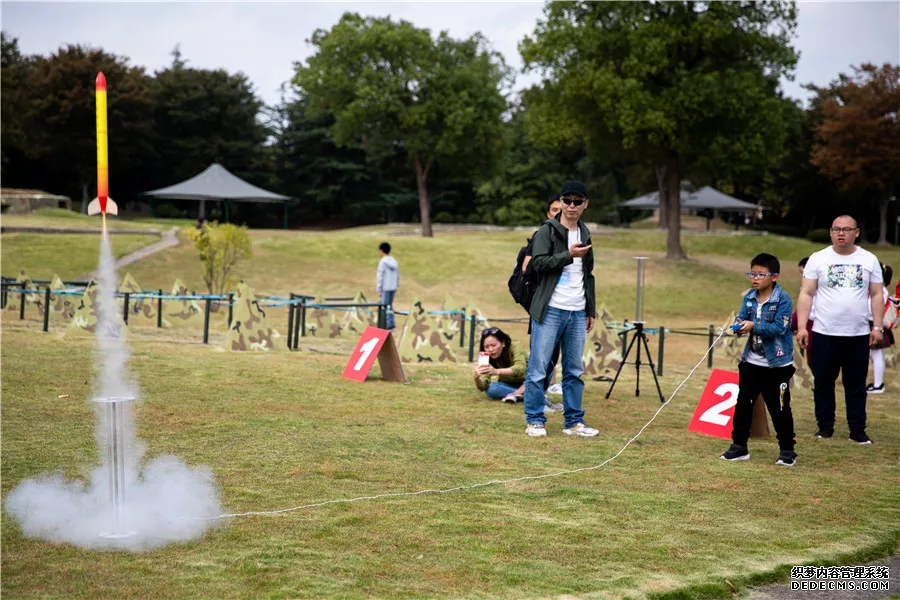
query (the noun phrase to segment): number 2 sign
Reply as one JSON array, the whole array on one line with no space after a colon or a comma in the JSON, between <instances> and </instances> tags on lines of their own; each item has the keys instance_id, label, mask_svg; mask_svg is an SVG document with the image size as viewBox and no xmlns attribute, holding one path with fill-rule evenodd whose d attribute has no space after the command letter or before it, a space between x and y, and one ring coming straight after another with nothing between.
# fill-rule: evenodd
<instances>
[{"instance_id":1,"label":"number 2 sign","mask_svg":"<svg viewBox=\"0 0 900 600\"><path fill-rule=\"evenodd\" d=\"M403 372L395 342L390 331L369 326L364 331L351 356L341 376L359 382L364 382L377 356L382 373L382 377L387 380L405 382L405 377Z\"/></svg>"},{"instance_id":2,"label":"number 2 sign","mask_svg":"<svg viewBox=\"0 0 900 600\"><path fill-rule=\"evenodd\" d=\"M702 394L688 429L700 433L731 440L732 428L731 422L737 402L739 374L714 368Z\"/></svg>"},{"instance_id":3,"label":"number 2 sign","mask_svg":"<svg viewBox=\"0 0 900 600\"><path fill-rule=\"evenodd\" d=\"M739 390L739 373L714 369L702 394L688 429L692 431L725 439L731 439L733 426L732 420ZM764 404L760 398L754 402L751 430L751 435L760 437L769 436Z\"/></svg>"}]
</instances>

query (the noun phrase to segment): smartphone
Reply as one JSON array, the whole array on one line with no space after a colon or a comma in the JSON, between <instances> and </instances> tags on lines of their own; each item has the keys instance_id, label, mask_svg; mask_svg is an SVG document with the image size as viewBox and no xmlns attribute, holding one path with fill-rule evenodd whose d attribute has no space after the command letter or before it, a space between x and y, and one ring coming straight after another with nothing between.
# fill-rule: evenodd
<instances>
[{"instance_id":1,"label":"smartphone","mask_svg":"<svg viewBox=\"0 0 900 600\"><path fill-rule=\"evenodd\" d=\"M490 355L486 352L479 352L478 363L479 366L486 365L490 365Z\"/></svg>"}]
</instances>

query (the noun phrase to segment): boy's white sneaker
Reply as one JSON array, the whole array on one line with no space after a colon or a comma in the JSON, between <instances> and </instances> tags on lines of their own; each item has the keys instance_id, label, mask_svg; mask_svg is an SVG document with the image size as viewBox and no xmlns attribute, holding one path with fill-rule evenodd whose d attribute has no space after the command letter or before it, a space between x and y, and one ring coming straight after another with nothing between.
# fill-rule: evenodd
<instances>
[{"instance_id":1,"label":"boy's white sneaker","mask_svg":"<svg viewBox=\"0 0 900 600\"><path fill-rule=\"evenodd\" d=\"M599 435L599 430L587 426L582 422L568 428L563 429L563 433L567 435L575 435L585 437L593 437Z\"/></svg>"},{"instance_id":2,"label":"boy's white sneaker","mask_svg":"<svg viewBox=\"0 0 900 600\"><path fill-rule=\"evenodd\" d=\"M547 434L546 430L543 424L539 423L528 423L526 430L527 435L531 437L545 437Z\"/></svg>"}]
</instances>

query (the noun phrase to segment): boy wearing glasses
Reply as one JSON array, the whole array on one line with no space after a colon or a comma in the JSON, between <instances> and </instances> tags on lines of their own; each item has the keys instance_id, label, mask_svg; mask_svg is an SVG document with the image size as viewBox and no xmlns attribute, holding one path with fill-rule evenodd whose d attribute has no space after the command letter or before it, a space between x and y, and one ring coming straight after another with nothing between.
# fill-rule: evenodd
<instances>
[{"instance_id":1,"label":"boy wearing glasses","mask_svg":"<svg viewBox=\"0 0 900 600\"><path fill-rule=\"evenodd\" d=\"M750 433L753 401L761 394L771 416L779 444L780 454L776 461L777 465L794 466L797 455L794 451L795 437L790 401L789 382L795 370L792 364L793 344L791 328L792 302L789 296L777 283L780 271L780 262L771 254L761 253L752 259L749 273L751 288L744 298L735 326L741 325L737 333L748 334L748 339L739 364L739 391L733 419L732 445L720 458L731 461L746 460L750 457L747 445Z\"/></svg>"},{"instance_id":2,"label":"boy wearing glasses","mask_svg":"<svg viewBox=\"0 0 900 600\"><path fill-rule=\"evenodd\" d=\"M546 437L545 395L544 388L548 365L554 346L559 342L561 350L564 434L585 437L597 436L598 430L587 426L583 421L582 398L584 385L582 356L587 333L592 330L596 314L592 251L590 233L580 218L588 204L587 190L581 182L571 181L564 185L560 195L563 206L559 215L544 222L534 236L531 266L539 279L529 311L531 318L531 349L527 372L524 400L528 436Z\"/></svg>"},{"instance_id":3,"label":"boy wearing glasses","mask_svg":"<svg viewBox=\"0 0 900 600\"><path fill-rule=\"evenodd\" d=\"M804 270L798 305L798 342L805 348L811 337L817 351L810 357L814 380L815 414L818 426L817 438L832 438L834 431L836 405L835 396L835 382L840 371L844 385L847 420L850 432L849 440L859 444L872 444L866 433L866 385L869 361L869 347L882 344L884 312L882 298L883 277L880 262L873 254L855 245L860 232L855 218L845 215L835 219L830 230L832 245L811 255ZM815 298L815 321L810 335L806 329L814 294ZM870 314L873 322L870 332Z\"/></svg>"}]
</instances>

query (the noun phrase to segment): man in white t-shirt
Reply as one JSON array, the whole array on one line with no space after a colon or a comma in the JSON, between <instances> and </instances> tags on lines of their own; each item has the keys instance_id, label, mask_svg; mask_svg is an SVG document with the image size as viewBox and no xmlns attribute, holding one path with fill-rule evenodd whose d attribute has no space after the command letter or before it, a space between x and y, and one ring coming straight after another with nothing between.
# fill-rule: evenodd
<instances>
[{"instance_id":1,"label":"man in white t-shirt","mask_svg":"<svg viewBox=\"0 0 900 600\"><path fill-rule=\"evenodd\" d=\"M870 346L882 343L883 313L881 300L882 276L880 262L873 254L855 245L860 232L856 220L846 214L835 219L830 230L832 245L811 255L804 270L798 305L798 343L805 348L808 344L810 336L806 326L815 294L816 314L811 334L816 351L812 356L815 413L819 429L815 436L819 438L831 438L834 432L835 414L835 382L840 371L845 390L846 411L851 440L859 444L872 444L866 433L866 388ZM871 328L868 321L871 313L873 324Z\"/></svg>"}]
</instances>

